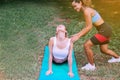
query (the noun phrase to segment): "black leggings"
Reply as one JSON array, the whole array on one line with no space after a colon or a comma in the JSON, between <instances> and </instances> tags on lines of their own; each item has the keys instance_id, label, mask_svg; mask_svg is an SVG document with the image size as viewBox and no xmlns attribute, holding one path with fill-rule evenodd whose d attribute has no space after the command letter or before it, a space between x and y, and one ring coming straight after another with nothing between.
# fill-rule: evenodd
<instances>
[{"instance_id":1,"label":"black leggings","mask_svg":"<svg viewBox=\"0 0 120 80\"><path fill-rule=\"evenodd\" d=\"M59 59L55 59L53 55L53 60L52 60L54 64L63 64L68 62L67 57L66 58L61 60ZM58 60L60 61L57 61Z\"/></svg>"},{"instance_id":2,"label":"black leggings","mask_svg":"<svg viewBox=\"0 0 120 80\"><path fill-rule=\"evenodd\" d=\"M53 60L53 63L57 65L64 64L64 63L68 63L68 60L65 61L61 63L58 63Z\"/></svg>"}]
</instances>

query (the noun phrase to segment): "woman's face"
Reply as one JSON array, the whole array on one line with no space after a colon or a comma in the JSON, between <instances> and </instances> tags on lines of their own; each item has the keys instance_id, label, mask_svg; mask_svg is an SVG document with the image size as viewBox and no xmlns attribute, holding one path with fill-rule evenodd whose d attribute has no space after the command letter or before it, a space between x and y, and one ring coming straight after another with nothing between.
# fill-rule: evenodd
<instances>
[{"instance_id":1,"label":"woman's face","mask_svg":"<svg viewBox=\"0 0 120 80\"><path fill-rule=\"evenodd\" d=\"M74 1L72 3L73 8L78 12L81 10L82 5L81 1L80 3L78 3Z\"/></svg>"},{"instance_id":2,"label":"woman's face","mask_svg":"<svg viewBox=\"0 0 120 80\"><path fill-rule=\"evenodd\" d=\"M64 25L58 25L56 29L56 32L62 31L60 32L66 32L66 29Z\"/></svg>"},{"instance_id":3,"label":"woman's face","mask_svg":"<svg viewBox=\"0 0 120 80\"><path fill-rule=\"evenodd\" d=\"M59 25L58 27L57 25L56 32L60 37L64 37L66 32L67 32L64 25Z\"/></svg>"}]
</instances>

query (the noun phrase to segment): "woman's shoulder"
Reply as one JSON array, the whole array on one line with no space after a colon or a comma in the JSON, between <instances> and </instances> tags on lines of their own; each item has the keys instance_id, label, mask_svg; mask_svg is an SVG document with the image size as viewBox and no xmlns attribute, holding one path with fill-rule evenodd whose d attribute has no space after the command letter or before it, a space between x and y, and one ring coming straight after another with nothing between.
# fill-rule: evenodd
<instances>
[{"instance_id":1,"label":"woman's shoulder","mask_svg":"<svg viewBox=\"0 0 120 80\"><path fill-rule=\"evenodd\" d=\"M66 38L67 40L67 42L71 43L71 41L72 43L71 38Z\"/></svg>"},{"instance_id":2,"label":"woman's shoulder","mask_svg":"<svg viewBox=\"0 0 120 80\"><path fill-rule=\"evenodd\" d=\"M92 8L86 8L85 11L85 15L91 15L95 14L96 10Z\"/></svg>"},{"instance_id":3,"label":"woman's shoulder","mask_svg":"<svg viewBox=\"0 0 120 80\"><path fill-rule=\"evenodd\" d=\"M84 15L88 15L91 14L92 10L93 9L87 8L85 8L84 13Z\"/></svg>"},{"instance_id":4,"label":"woman's shoulder","mask_svg":"<svg viewBox=\"0 0 120 80\"><path fill-rule=\"evenodd\" d=\"M88 7L85 9L85 12L89 12L89 13L93 11L95 9Z\"/></svg>"},{"instance_id":5,"label":"woman's shoulder","mask_svg":"<svg viewBox=\"0 0 120 80\"><path fill-rule=\"evenodd\" d=\"M66 40L70 41L69 40L72 38L67 37L66 36Z\"/></svg>"},{"instance_id":6,"label":"woman's shoulder","mask_svg":"<svg viewBox=\"0 0 120 80\"><path fill-rule=\"evenodd\" d=\"M48 40L53 41L55 39L55 35L54 37L52 37Z\"/></svg>"}]
</instances>

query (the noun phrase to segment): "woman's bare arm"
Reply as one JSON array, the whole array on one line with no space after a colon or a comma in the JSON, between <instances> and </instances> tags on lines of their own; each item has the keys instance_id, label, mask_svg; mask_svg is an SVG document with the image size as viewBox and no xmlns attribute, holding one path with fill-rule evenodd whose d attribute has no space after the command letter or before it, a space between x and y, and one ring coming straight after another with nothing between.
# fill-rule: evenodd
<instances>
[{"instance_id":1,"label":"woman's bare arm","mask_svg":"<svg viewBox=\"0 0 120 80\"><path fill-rule=\"evenodd\" d=\"M72 56L73 44L74 43L70 42L69 52L68 59L69 69L69 71L68 76L69 74L72 78L74 75L72 72Z\"/></svg>"},{"instance_id":2,"label":"woman's bare arm","mask_svg":"<svg viewBox=\"0 0 120 80\"><path fill-rule=\"evenodd\" d=\"M79 32L76 34L74 34L76 35L71 38L73 42L77 41L78 39L88 33L92 28L92 22L91 18L92 20L91 15L89 12L89 11L86 10L84 13L85 20L86 24L84 28Z\"/></svg>"},{"instance_id":3,"label":"woman's bare arm","mask_svg":"<svg viewBox=\"0 0 120 80\"><path fill-rule=\"evenodd\" d=\"M46 71L46 75L48 75L52 73L52 56L53 44L53 38L54 37L50 38L49 43L49 68L47 72Z\"/></svg>"}]
</instances>

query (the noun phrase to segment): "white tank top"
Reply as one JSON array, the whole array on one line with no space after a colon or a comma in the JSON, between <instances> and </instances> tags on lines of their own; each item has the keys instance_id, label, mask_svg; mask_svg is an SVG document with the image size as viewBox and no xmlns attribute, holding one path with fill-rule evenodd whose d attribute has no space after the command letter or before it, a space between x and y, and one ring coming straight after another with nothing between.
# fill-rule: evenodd
<instances>
[{"instance_id":1,"label":"white tank top","mask_svg":"<svg viewBox=\"0 0 120 80\"><path fill-rule=\"evenodd\" d=\"M56 37L54 37L54 41L53 50L53 54L54 58L59 59L65 59L68 55L69 48L70 44L70 39L69 39L66 47L62 49L58 48L56 45Z\"/></svg>"}]
</instances>

